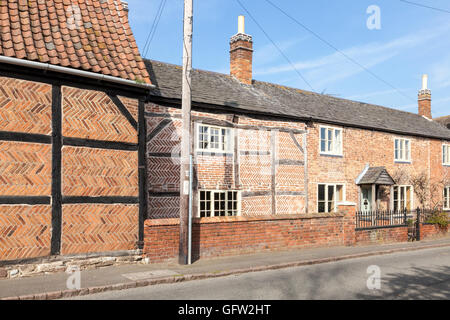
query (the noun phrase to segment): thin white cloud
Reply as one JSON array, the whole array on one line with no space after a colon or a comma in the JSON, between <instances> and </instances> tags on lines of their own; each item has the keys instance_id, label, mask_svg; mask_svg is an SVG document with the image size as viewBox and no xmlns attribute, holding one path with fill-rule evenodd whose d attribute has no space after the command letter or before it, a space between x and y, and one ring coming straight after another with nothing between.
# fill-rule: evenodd
<instances>
[{"instance_id":1,"label":"thin white cloud","mask_svg":"<svg viewBox=\"0 0 450 320\"><path fill-rule=\"evenodd\" d=\"M408 51L440 36L449 31L450 24L442 25L432 30L427 29L420 32L416 32L384 43L374 42L349 48L342 50L343 53L357 61L366 68L369 69L392 58ZM347 59L339 52L334 53L314 59L305 61L301 61L294 63L295 67L312 83L317 91L324 86L360 73L365 71L362 68ZM283 64L278 66L261 68L254 70L256 75L267 75L284 73L293 71L291 64Z\"/></svg>"},{"instance_id":2,"label":"thin white cloud","mask_svg":"<svg viewBox=\"0 0 450 320\"><path fill-rule=\"evenodd\" d=\"M397 90L391 89L387 90L385 90L372 92L348 96L347 95L346 99L353 100L365 99L370 98L382 96L386 96L397 92ZM401 91L405 91L409 89L407 89L398 89Z\"/></svg>"}]
</instances>

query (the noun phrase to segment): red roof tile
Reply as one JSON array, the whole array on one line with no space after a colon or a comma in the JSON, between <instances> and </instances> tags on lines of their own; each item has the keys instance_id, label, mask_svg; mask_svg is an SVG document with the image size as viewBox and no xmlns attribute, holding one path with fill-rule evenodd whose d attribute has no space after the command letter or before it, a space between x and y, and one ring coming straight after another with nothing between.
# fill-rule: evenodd
<instances>
[{"instance_id":1,"label":"red roof tile","mask_svg":"<svg viewBox=\"0 0 450 320\"><path fill-rule=\"evenodd\" d=\"M75 68L97 73L150 83L150 78L144 63L140 55L128 21L128 13L124 10L120 0L8 0L0 2L0 55Z\"/></svg>"}]
</instances>

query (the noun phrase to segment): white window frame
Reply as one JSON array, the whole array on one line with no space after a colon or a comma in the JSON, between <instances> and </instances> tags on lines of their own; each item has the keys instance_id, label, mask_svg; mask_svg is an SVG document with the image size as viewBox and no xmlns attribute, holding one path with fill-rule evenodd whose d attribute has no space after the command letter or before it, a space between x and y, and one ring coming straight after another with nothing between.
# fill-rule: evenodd
<instances>
[{"instance_id":1,"label":"white window frame","mask_svg":"<svg viewBox=\"0 0 450 320\"><path fill-rule=\"evenodd\" d=\"M412 185L396 185L392 186L392 196L391 207L393 211L395 208L395 197L394 199L395 188L399 188L400 189L410 187L410 210L413 210L414 206L414 189ZM397 212L401 212L404 208L400 208L398 205ZM402 193L398 191L397 190L397 194L399 195ZM401 201L401 199L397 199L397 202ZM406 205L406 200L405 203Z\"/></svg>"},{"instance_id":2,"label":"white window frame","mask_svg":"<svg viewBox=\"0 0 450 320\"><path fill-rule=\"evenodd\" d=\"M209 152L218 153L233 153L233 131L231 128L205 124L201 123L197 123L196 128L196 145L197 151ZM207 139L208 145L206 148L202 148L200 137L200 131L202 127L208 128ZM210 134L212 130L219 130L219 135L218 148L211 146ZM224 135L222 130L226 133Z\"/></svg>"},{"instance_id":3,"label":"white window frame","mask_svg":"<svg viewBox=\"0 0 450 320\"><path fill-rule=\"evenodd\" d=\"M325 155L329 155L342 156L343 154L343 128L334 127L328 126L319 126L319 153ZM326 137L324 139L322 136L322 129L326 129L325 130ZM328 138L328 132L331 131L332 133L332 137L331 141ZM336 142L336 131L338 131L340 140ZM322 150L322 140L326 141L325 142L325 151ZM332 148L328 148L329 142L331 142L331 147Z\"/></svg>"},{"instance_id":4,"label":"white window frame","mask_svg":"<svg viewBox=\"0 0 450 320\"><path fill-rule=\"evenodd\" d=\"M443 197L443 209L446 210L450 210L450 186L446 186L445 188L444 186ZM445 193L447 193L447 197L445 197Z\"/></svg>"},{"instance_id":5,"label":"white window frame","mask_svg":"<svg viewBox=\"0 0 450 320\"><path fill-rule=\"evenodd\" d=\"M341 202L339 201L345 202L346 200L346 184L344 183L317 183L316 193L317 205L317 212L320 213L327 213L331 211L328 211L328 187L333 185L334 189L334 194L336 194L336 187L338 186L342 186L342 200L334 200L335 206L332 212L337 212L338 202ZM320 201L319 198L319 186L321 186L322 185L326 186L325 187L325 199L324 201ZM326 202L325 203L325 211L323 212L319 212L319 202Z\"/></svg>"},{"instance_id":6,"label":"white window frame","mask_svg":"<svg viewBox=\"0 0 450 320\"><path fill-rule=\"evenodd\" d=\"M396 162L411 163L411 149L412 143L411 145L411 140L406 138L400 138L396 137L398 138L394 138L394 161ZM397 150L399 150L399 155L397 158ZM408 150L406 150L406 144L408 144ZM397 147L397 142L398 140L399 148L397 148Z\"/></svg>"},{"instance_id":7,"label":"white window frame","mask_svg":"<svg viewBox=\"0 0 450 320\"><path fill-rule=\"evenodd\" d=\"M450 166L450 144L443 144L442 147L442 161L443 165L448 166Z\"/></svg>"},{"instance_id":8,"label":"white window frame","mask_svg":"<svg viewBox=\"0 0 450 320\"><path fill-rule=\"evenodd\" d=\"M205 218L205 217L201 217L201 192L209 192L210 194L210 200L209 198L210 206L210 211L209 209L210 215L206 217L220 217L215 215L214 204L214 194L225 194L225 213L227 217L234 216L241 216L241 192L237 190L214 190L200 189L198 195L198 204L197 217L200 218ZM237 205L236 214L234 215L228 215L228 198L229 192L236 192L236 199Z\"/></svg>"}]
</instances>

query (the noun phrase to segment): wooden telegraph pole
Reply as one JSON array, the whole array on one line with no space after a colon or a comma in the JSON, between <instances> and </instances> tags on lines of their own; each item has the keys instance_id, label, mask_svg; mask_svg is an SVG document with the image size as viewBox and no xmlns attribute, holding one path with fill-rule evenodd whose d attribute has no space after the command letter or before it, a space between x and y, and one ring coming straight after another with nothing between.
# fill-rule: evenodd
<instances>
[{"instance_id":1,"label":"wooden telegraph pole","mask_svg":"<svg viewBox=\"0 0 450 320\"><path fill-rule=\"evenodd\" d=\"M182 95L182 126L183 128L181 140L181 152L180 193L180 230L179 253L179 263L184 265L188 263L188 239L189 217L189 194L191 191L189 187L189 166L192 142L191 129L191 88L192 54L192 41L193 19L193 0L184 0L183 57Z\"/></svg>"}]
</instances>

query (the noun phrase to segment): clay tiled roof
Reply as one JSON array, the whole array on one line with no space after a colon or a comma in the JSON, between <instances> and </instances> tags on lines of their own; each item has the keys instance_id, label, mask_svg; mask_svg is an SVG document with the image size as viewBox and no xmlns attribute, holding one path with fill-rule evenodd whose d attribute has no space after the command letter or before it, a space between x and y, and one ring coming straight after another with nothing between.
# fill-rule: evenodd
<instances>
[{"instance_id":1,"label":"clay tiled roof","mask_svg":"<svg viewBox=\"0 0 450 320\"><path fill-rule=\"evenodd\" d=\"M140 82L150 83L149 77L129 25L127 13L124 9L120 0L5 0L0 2L0 55L79 69L83 70Z\"/></svg>"}]
</instances>

